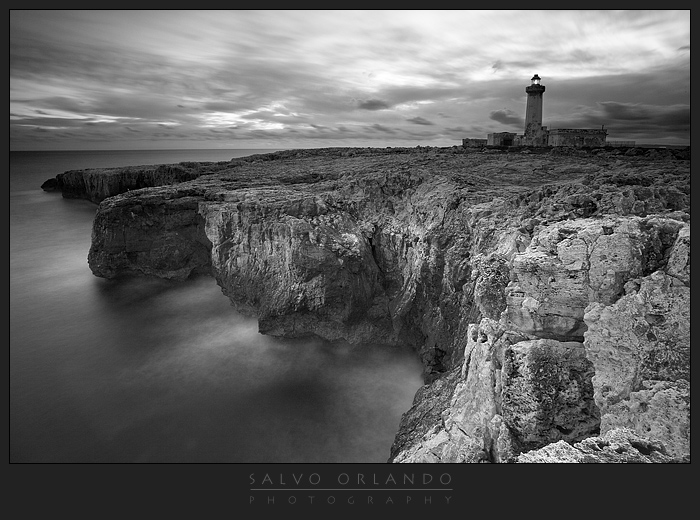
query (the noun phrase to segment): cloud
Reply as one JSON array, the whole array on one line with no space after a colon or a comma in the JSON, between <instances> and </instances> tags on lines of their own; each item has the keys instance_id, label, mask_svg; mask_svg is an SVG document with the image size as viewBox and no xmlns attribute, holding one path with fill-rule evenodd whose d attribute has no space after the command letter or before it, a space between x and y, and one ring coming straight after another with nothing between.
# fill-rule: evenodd
<instances>
[{"instance_id":1,"label":"cloud","mask_svg":"<svg viewBox=\"0 0 700 520\"><path fill-rule=\"evenodd\" d=\"M410 118L406 120L410 122L419 125L432 125L436 124L422 117L413 117L415 118Z\"/></svg>"},{"instance_id":2,"label":"cloud","mask_svg":"<svg viewBox=\"0 0 700 520\"><path fill-rule=\"evenodd\" d=\"M392 129L379 124L374 124L367 127L373 131L384 133L392 134L396 133L396 131Z\"/></svg>"},{"instance_id":3,"label":"cloud","mask_svg":"<svg viewBox=\"0 0 700 520\"><path fill-rule=\"evenodd\" d=\"M457 126L459 127L446 127L444 131L455 134L465 134L465 136L468 129L462 126Z\"/></svg>"},{"instance_id":4,"label":"cloud","mask_svg":"<svg viewBox=\"0 0 700 520\"><path fill-rule=\"evenodd\" d=\"M490 119L506 125L514 126L518 126L522 127L524 124L524 118L520 116L511 110L507 109L503 109L490 112L489 117Z\"/></svg>"},{"instance_id":5,"label":"cloud","mask_svg":"<svg viewBox=\"0 0 700 520\"><path fill-rule=\"evenodd\" d=\"M582 106L564 118L555 119L550 122L550 128L599 128L604 125L608 132L608 138L612 140L625 138L638 140L650 143L671 140L679 141L689 139L691 118L690 105L681 104L668 106L637 103L600 102L590 106Z\"/></svg>"},{"instance_id":6,"label":"cloud","mask_svg":"<svg viewBox=\"0 0 700 520\"><path fill-rule=\"evenodd\" d=\"M264 11L249 10L75 11L11 10L10 15L10 147L41 147L67 138L65 146L75 150L101 139L112 148L137 130L145 141L186 136L188 142L209 142L221 135L221 146L232 146L231 139L262 139L305 145L303 139L375 142L380 146L396 138L419 144L452 145L461 132L476 138L507 126L522 130L526 99L525 89L533 73L539 73L548 89L544 97L543 123L570 127L612 125L653 135L690 139L684 116L690 104L690 11L526 11L354 10ZM38 129L54 137L37 139Z\"/></svg>"},{"instance_id":7,"label":"cloud","mask_svg":"<svg viewBox=\"0 0 700 520\"><path fill-rule=\"evenodd\" d=\"M690 105L684 105L664 106L611 102L600 102L598 105L602 107L602 111L605 116L615 120L640 121L646 121L659 124L682 125L690 125Z\"/></svg>"},{"instance_id":8,"label":"cloud","mask_svg":"<svg viewBox=\"0 0 700 520\"><path fill-rule=\"evenodd\" d=\"M366 100L357 100L357 108L364 110L372 110L370 111L389 109L390 105L383 100L375 99L370 99Z\"/></svg>"}]
</instances>

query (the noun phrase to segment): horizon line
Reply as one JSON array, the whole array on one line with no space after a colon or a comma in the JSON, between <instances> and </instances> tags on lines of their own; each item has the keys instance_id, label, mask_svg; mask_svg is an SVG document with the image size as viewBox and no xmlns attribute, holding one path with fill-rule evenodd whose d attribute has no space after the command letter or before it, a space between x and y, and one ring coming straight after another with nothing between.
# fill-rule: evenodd
<instances>
[{"instance_id":1,"label":"horizon line","mask_svg":"<svg viewBox=\"0 0 700 520\"><path fill-rule=\"evenodd\" d=\"M245 148L124 148L104 149L80 148L64 149L13 149L9 150L10 153L15 152L123 152L150 152L207 151L248 150L283 151L294 150L303 150L337 148L374 148L378 149L395 148L442 148L463 147L462 143L458 144L441 146L435 145L395 146L390 145L382 146L325 146L295 147ZM630 147L644 148L646 147L661 148L689 148L690 144L645 143L636 143ZM527 148L514 146L511 148Z\"/></svg>"}]
</instances>

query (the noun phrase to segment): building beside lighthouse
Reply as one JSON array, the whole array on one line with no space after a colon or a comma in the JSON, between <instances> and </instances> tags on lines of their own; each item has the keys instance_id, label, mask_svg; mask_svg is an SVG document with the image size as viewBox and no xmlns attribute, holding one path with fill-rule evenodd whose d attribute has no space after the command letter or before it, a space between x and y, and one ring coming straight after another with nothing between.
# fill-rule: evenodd
<instances>
[{"instance_id":1,"label":"building beside lighthouse","mask_svg":"<svg viewBox=\"0 0 700 520\"><path fill-rule=\"evenodd\" d=\"M608 146L607 139L607 131L602 124L600 129L550 129L542 125L543 103L543 95L546 90L539 77L536 73L531 79L531 84L525 88L527 95L524 132L520 134L509 132L492 133L488 134L486 139L463 139L463 147L500 146L506 147L513 146L538 147L603 147ZM625 141L625 145L634 146L634 141Z\"/></svg>"}]
</instances>

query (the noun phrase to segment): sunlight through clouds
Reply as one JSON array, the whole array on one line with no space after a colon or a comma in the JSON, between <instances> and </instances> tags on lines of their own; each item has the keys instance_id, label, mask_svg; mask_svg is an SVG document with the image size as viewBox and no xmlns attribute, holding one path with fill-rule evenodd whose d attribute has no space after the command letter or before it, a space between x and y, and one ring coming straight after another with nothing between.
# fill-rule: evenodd
<instances>
[{"instance_id":1,"label":"sunlight through clouds","mask_svg":"<svg viewBox=\"0 0 700 520\"><path fill-rule=\"evenodd\" d=\"M525 109L525 88L534 72L540 74L545 85L543 124L572 125L578 120L573 107L585 107L591 121L604 117L612 137L623 140L630 128L626 121L613 119L600 103L627 104L660 114L663 125L640 123L634 130L636 141L689 143L690 83L690 13L686 10L651 11L565 10L146 10L10 10L10 138L12 150L58 146L74 149L104 145L115 146L137 121L147 140L146 124L179 132L158 135L158 146L186 147L217 146L214 131L223 131L219 147L255 147L279 138L283 147L346 146L449 146L461 144L462 137L482 137L487 132L511 131L515 128L489 116L497 110L522 116ZM28 129L38 126L49 128L49 118L70 119L71 135L39 135ZM90 124L104 124L99 136Z\"/></svg>"},{"instance_id":2,"label":"sunlight through clouds","mask_svg":"<svg viewBox=\"0 0 700 520\"><path fill-rule=\"evenodd\" d=\"M252 114L256 114L261 111L268 111L273 115L278 115L267 109L245 111L240 113L214 112L206 114L202 116L202 126L205 128L225 128L248 127L252 129L271 130L277 130L285 128L283 124L264 120L263 119L247 117Z\"/></svg>"}]
</instances>

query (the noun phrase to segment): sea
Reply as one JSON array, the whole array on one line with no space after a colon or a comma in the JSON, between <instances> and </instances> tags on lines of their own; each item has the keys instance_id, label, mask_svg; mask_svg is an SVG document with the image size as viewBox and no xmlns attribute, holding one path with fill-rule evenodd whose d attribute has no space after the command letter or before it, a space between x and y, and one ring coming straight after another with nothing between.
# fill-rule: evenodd
<instances>
[{"instance_id":1,"label":"sea","mask_svg":"<svg viewBox=\"0 0 700 520\"><path fill-rule=\"evenodd\" d=\"M256 320L237 314L212 277L202 276L181 282L136 277L115 282L94 276L86 263L97 205L86 200L64 199L60 193L43 191L40 184L66 170L201 161L221 161L274 150L216 150L10 151L10 463L386 463L403 412L408 410L422 381L420 361L410 348L333 344L318 340L287 340L260 335Z\"/></svg>"}]
</instances>

